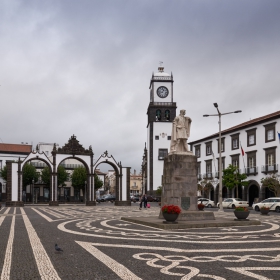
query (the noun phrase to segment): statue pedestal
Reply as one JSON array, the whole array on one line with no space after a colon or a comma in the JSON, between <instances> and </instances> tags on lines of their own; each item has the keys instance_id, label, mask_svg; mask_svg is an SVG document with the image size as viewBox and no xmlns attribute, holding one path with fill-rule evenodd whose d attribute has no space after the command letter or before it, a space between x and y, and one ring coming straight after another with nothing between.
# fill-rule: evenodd
<instances>
[{"instance_id":1,"label":"statue pedestal","mask_svg":"<svg viewBox=\"0 0 280 280\"><path fill-rule=\"evenodd\" d=\"M184 220L215 220L214 212L198 211L197 204L197 157L190 152L181 153L171 152L164 160L164 166L162 182L163 187L162 194L161 202L161 206L168 204L169 205L171 204L179 206L182 210L177 220L177 221ZM161 212L159 218L163 218L162 214Z\"/></svg>"}]
</instances>

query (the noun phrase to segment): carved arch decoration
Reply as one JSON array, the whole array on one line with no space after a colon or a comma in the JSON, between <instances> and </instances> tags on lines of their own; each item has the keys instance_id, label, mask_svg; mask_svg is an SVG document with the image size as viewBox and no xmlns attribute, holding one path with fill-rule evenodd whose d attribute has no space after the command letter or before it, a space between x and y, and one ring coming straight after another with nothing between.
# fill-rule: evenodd
<instances>
[{"instance_id":1,"label":"carved arch decoration","mask_svg":"<svg viewBox=\"0 0 280 280\"><path fill-rule=\"evenodd\" d=\"M57 192L57 169L60 164L67 159L74 159L79 161L83 164L87 171L87 178L86 182L85 195L86 205L90 206L95 204L94 182L93 165L93 158L94 154L92 150L92 146L89 146L89 149L86 149L80 144L75 135L72 135L69 139L67 143L62 147L57 149L56 144L54 144L52 154L53 158L54 178L54 184L55 200L56 202Z\"/></svg>"}]
</instances>

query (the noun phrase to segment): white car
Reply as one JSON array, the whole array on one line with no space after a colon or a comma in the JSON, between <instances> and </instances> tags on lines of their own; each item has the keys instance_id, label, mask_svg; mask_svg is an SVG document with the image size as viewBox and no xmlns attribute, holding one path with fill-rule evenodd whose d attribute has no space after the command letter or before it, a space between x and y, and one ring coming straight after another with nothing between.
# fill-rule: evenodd
<instances>
[{"instance_id":1,"label":"white car","mask_svg":"<svg viewBox=\"0 0 280 280\"><path fill-rule=\"evenodd\" d=\"M210 208L215 206L214 200L213 202L212 200L205 198L199 198L198 200L198 204L202 203L202 204L206 205L204 206Z\"/></svg>"},{"instance_id":2,"label":"white car","mask_svg":"<svg viewBox=\"0 0 280 280\"><path fill-rule=\"evenodd\" d=\"M224 199L223 203L222 201L222 206L225 208L231 208L233 209L237 207L249 207L249 203L247 201L243 201L239 198L226 198L228 199ZM219 208L219 203L217 203L217 207Z\"/></svg>"},{"instance_id":3,"label":"white car","mask_svg":"<svg viewBox=\"0 0 280 280\"><path fill-rule=\"evenodd\" d=\"M273 198L268 198L258 203L253 203L252 208L256 211L260 211L260 208L263 207L269 207L270 209L270 211L275 211L279 213L280 211L280 197L271 197Z\"/></svg>"}]
</instances>

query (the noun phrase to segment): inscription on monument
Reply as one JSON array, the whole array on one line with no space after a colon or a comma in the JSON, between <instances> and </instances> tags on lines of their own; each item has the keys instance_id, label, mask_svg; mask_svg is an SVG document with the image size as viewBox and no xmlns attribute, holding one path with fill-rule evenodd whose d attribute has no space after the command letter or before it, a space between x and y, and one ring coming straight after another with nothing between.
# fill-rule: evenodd
<instances>
[{"instance_id":1,"label":"inscription on monument","mask_svg":"<svg viewBox=\"0 0 280 280\"><path fill-rule=\"evenodd\" d=\"M187 210L190 208L190 197L181 197L181 205L182 209Z\"/></svg>"}]
</instances>

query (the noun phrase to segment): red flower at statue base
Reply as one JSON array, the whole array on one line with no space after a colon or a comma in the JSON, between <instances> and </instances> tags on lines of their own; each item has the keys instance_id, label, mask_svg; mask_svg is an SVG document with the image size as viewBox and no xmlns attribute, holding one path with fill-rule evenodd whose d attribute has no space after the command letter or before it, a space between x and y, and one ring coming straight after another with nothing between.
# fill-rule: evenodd
<instances>
[{"instance_id":1,"label":"red flower at statue base","mask_svg":"<svg viewBox=\"0 0 280 280\"><path fill-rule=\"evenodd\" d=\"M181 210L180 207L179 207L175 205L165 205L161 208L162 212L173 214L180 214Z\"/></svg>"}]
</instances>

